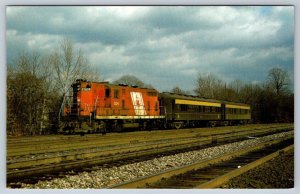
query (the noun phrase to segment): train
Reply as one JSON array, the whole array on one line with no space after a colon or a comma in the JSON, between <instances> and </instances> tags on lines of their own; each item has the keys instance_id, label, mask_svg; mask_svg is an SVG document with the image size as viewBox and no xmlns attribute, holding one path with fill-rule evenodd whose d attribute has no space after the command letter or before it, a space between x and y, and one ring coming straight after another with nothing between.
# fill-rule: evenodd
<instances>
[{"instance_id":1,"label":"train","mask_svg":"<svg viewBox=\"0 0 300 194\"><path fill-rule=\"evenodd\" d=\"M188 127L197 127L206 126L213 127L219 125L225 125L243 124L248 123L251 119L251 107L247 104L216 100L204 98L198 96L177 94L168 92L159 93L156 89L150 88L143 88L132 85L120 84L112 84L108 82L94 82L81 79L77 79L71 86L72 90L71 95L65 99L61 111L59 132L71 134L77 133L81 134L90 133L95 133L120 132L130 130L145 130L173 128L178 129Z\"/></svg>"}]
</instances>

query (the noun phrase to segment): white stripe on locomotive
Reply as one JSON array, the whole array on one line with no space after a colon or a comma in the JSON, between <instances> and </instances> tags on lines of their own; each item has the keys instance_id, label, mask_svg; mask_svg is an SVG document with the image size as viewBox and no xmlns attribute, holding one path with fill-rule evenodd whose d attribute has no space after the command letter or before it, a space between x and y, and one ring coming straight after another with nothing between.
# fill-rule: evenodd
<instances>
[{"instance_id":1,"label":"white stripe on locomotive","mask_svg":"<svg viewBox=\"0 0 300 194\"><path fill-rule=\"evenodd\" d=\"M139 92L130 92L133 105L135 112L136 115L147 115L146 112L143 100L142 94Z\"/></svg>"}]
</instances>

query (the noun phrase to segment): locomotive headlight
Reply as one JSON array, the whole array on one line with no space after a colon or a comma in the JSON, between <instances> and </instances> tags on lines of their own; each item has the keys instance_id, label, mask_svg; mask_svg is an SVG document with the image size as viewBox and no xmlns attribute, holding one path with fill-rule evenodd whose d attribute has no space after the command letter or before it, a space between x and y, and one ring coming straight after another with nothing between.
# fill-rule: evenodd
<instances>
[{"instance_id":1,"label":"locomotive headlight","mask_svg":"<svg viewBox=\"0 0 300 194\"><path fill-rule=\"evenodd\" d=\"M77 98L77 102L80 102L80 98Z\"/></svg>"}]
</instances>

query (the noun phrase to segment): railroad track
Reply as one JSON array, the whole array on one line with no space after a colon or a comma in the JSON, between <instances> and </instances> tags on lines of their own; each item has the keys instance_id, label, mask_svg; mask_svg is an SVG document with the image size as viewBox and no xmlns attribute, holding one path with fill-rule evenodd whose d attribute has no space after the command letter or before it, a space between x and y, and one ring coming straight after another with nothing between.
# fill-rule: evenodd
<instances>
[{"instance_id":1,"label":"railroad track","mask_svg":"<svg viewBox=\"0 0 300 194\"><path fill-rule=\"evenodd\" d=\"M12 160L9 156L7 162L8 175L12 171L28 168L35 166L51 164L68 162L77 160L81 160L113 155L118 154L124 154L139 151L154 149L161 149L169 147L173 147L174 149L181 148L188 148L220 142L223 143L241 140L246 139L250 136L255 136L257 137L284 131L292 129L281 128L280 130L277 128L272 130L268 129L259 129L243 131L234 131L221 132L212 136L207 135L200 135L197 133L192 135L187 136L183 136L176 138L172 137L171 139L167 138L160 139L156 139L153 141L147 141L141 142L137 140L131 141L126 144L118 145L112 145L100 146L99 144L97 148L92 147L79 150L74 150L69 153L66 150L61 153L56 153L51 155L48 150L40 155L29 155L27 156L23 155L18 159Z\"/></svg>"},{"instance_id":2,"label":"railroad track","mask_svg":"<svg viewBox=\"0 0 300 194\"><path fill-rule=\"evenodd\" d=\"M191 188L215 188L220 186L232 178L237 176L263 163L268 161L284 152L294 149L293 138L291 137L283 140L277 140L259 145L243 150L227 154L211 159L180 167L146 177L145 177L112 186L108 188L178 188L182 189Z\"/></svg>"},{"instance_id":3,"label":"railroad track","mask_svg":"<svg viewBox=\"0 0 300 194\"><path fill-rule=\"evenodd\" d=\"M288 128L293 128L292 124L287 124L283 125L257 125L239 126L210 129L205 128L197 129L169 130L145 132L139 132L116 134L108 134L104 136L98 134L92 135L88 135L84 137L74 136L64 136L52 137L54 136L44 137L8 138L7 145L7 158L18 157L22 158L25 155L43 154L53 152L61 152L93 148L109 146L126 146L130 144L151 142L158 141L166 141L175 140L181 138L194 138L233 133L248 133L252 131L254 135L256 131L263 130L274 130Z\"/></svg>"},{"instance_id":4,"label":"railroad track","mask_svg":"<svg viewBox=\"0 0 300 194\"><path fill-rule=\"evenodd\" d=\"M132 144L136 145L140 144L141 145L163 142L180 141L186 139L193 140L201 138L210 137L214 137L223 138L220 136L224 135L224 137L232 135L232 136L255 135L259 135L259 133L284 131L294 129L290 126L281 127L281 126L269 126L265 127L244 129L233 128L229 130L216 130L212 132L211 131L203 132L202 128L200 131L196 130L189 130L184 133L181 131L164 132L161 136L161 132L153 133L132 134L116 135L116 137L112 136L108 136L106 137L100 136L85 138L77 139L79 138L72 139L71 137L69 141L64 140L63 142L57 141L59 142L54 141L39 143L38 145L36 141L30 142L26 142L26 144L17 144L10 145L13 143L7 144L7 161L9 165L12 161L20 160L19 158L28 160L25 156L29 156L34 160L36 155L46 155L50 158L49 153L56 153L61 152L63 153L58 155L67 155L66 151L67 152L72 152L81 153L86 152L90 150L99 150L100 147L104 149L108 147L116 148L127 147L132 145Z\"/></svg>"},{"instance_id":5,"label":"railroad track","mask_svg":"<svg viewBox=\"0 0 300 194\"><path fill-rule=\"evenodd\" d=\"M71 175L77 175L75 176L64 176L67 174L58 174L58 176L43 174L44 177L37 179L39 182L35 184L29 184L31 180L28 180L27 184L24 182L15 184L8 184L8 186L13 188L17 187L28 188L86 188L86 184L89 185L87 188L104 188L108 186L113 182L117 183L126 180L130 177L138 177L145 176L145 174L151 174L155 173L156 169L169 169L169 164L172 166L180 166L193 163L195 160L211 158L213 156L215 156L223 152L228 152L234 150L239 149L246 146L250 147L258 144L267 140L268 141L271 139L276 139L285 137L289 134L294 134L291 132L284 132L286 133L277 134L266 137L258 138L240 142L233 143L226 145L217 146L212 148L208 148L203 150L189 152L177 154L173 156L166 156L162 157L156 156L154 159L145 161L137 162L137 163L133 161L139 161L140 160L133 159L127 163L123 161L116 161L115 164L110 165L111 163L102 165L98 167L93 167L90 174L85 168L80 171L71 172ZM74 185L74 179L80 183ZM131 171L127 171L124 169L136 169ZM91 179L94 182L91 186ZM71 182L66 182L69 178ZM135 168L139 165L138 170ZM33 175L29 177L32 179ZM53 181L49 180L55 178ZM152 173L148 173L152 171ZM178 163L175 165L173 164ZM92 176L89 178L87 177Z\"/></svg>"},{"instance_id":6,"label":"railroad track","mask_svg":"<svg viewBox=\"0 0 300 194\"><path fill-rule=\"evenodd\" d=\"M139 161L143 161L151 159L164 155L172 155L178 153L183 152L200 149L213 145L209 144L195 145L194 146L189 144L190 147L187 147L187 145L181 145L182 147L177 146L177 147L172 146L166 147L162 149L151 149L128 153L107 156L105 157L91 158L93 159L85 160L73 161L64 163L56 164L43 165L14 171L14 170L7 172L7 182L11 187L15 187L16 185L15 183L19 181L24 182L25 179L29 183L34 183L41 179L38 177L50 177L54 178L63 174L56 172L64 172L70 170L74 170L79 169L79 173L84 167L85 172L87 167L91 167L96 165L115 166L127 164ZM218 142L221 144L223 142Z\"/></svg>"},{"instance_id":7,"label":"railroad track","mask_svg":"<svg viewBox=\"0 0 300 194\"><path fill-rule=\"evenodd\" d=\"M251 135L255 135L256 137L274 133L277 132L287 131L293 129L286 126L282 127L277 126L267 127L241 131L234 128L230 131L223 131L215 132L213 136L209 136L210 133L206 132L197 133L189 132L189 136L183 134L177 139L164 139L151 142L148 143L136 141L132 142L132 138L128 145L124 147L110 147L108 146L106 150L101 147L101 149L95 152L86 152L73 154L69 154L50 158L34 159L26 161L22 161L11 163L7 163L7 182L12 183L25 178L35 176L37 181L39 176L47 174L51 177L58 172L65 172L69 170L80 169L88 167L110 163L115 166L118 163L129 163L133 161L145 160L156 157L159 155L171 155L177 153L203 148L206 146L210 146L220 144L246 139Z\"/></svg>"},{"instance_id":8,"label":"railroad track","mask_svg":"<svg viewBox=\"0 0 300 194\"><path fill-rule=\"evenodd\" d=\"M158 154L163 155L169 155L182 152L187 151L203 148L206 146L217 145L217 139L215 136L213 139L211 137L207 138L203 138L196 141L187 140L169 143L152 143L151 145L135 146L131 148L129 147L121 149L120 148L112 149L106 151L102 151L91 153L86 153L82 154L56 157L43 159L39 160L21 161L16 163L8 164L7 166L9 170L7 173L7 178L8 182L13 181L20 179L24 177L36 176L36 175L60 171L74 170L74 169L96 165L104 164L121 161L125 164L124 160L132 159L136 161L140 158L144 160L157 157ZM218 141L219 144L225 143L224 139L228 142L226 138L222 136ZM231 138L236 141L241 140L241 136L236 136L236 139Z\"/></svg>"}]
</instances>

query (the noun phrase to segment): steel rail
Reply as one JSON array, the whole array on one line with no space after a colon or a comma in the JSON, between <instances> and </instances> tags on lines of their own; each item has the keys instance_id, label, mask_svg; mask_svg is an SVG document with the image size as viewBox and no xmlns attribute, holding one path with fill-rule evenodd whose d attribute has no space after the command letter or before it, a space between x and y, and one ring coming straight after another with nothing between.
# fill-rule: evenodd
<instances>
[{"instance_id":1,"label":"steel rail","mask_svg":"<svg viewBox=\"0 0 300 194\"><path fill-rule=\"evenodd\" d=\"M21 148L23 147L12 149L8 147L7 157L13 157L26 155L41 154L45 154L53 152L65 151L72 150L72 151L76 150L80 151L80 149L90 149L107 146L111 145L112 147L121 146L127 146L132 144L136 144L140 143L141 144L150 143L155 141L159 142L160 141L177 141L177 139L185 139L183 138L189 139L193 139L199 137L206 137L212 135L209 133L197 132L193 133L189 133L180 135L177 134L173 134L168 137L162 135L163 138L160 136L145 138L145 136L141 137L132 137L128 139L122 137L122 139L118 138L117 144L115 138L111 139L100 138L95 141L81 140L81 142L60 143L62 144L52 142L52 145L50 146L44 144L42 145L32 145L29 147ZM232 134L252 132L248 135L256 135L260 131L268 130L275 131L283 131L292 128L271 128L273 129L265 128L260 129L238 130L223 131L213 134L216 136L223 134L228 134L232 133Z\"/></svg>"},{"instance_id":2,"label":"steel rail","mask_svg":"<svg viewBox=\"0 0 300 194\"><path fill-rule=\"evenodd\" d=\"M10 148L19 148L22 146L29 146L34 145L38 143L49 144L53 144L53 140L58 143L61 142L66 143L66 141L80 141L84 140L89 141L96 139L97 140L102 137L102 135L96 134L90 134L84 137L76 136L41 136L29 137L7 138L7 146ZM249 125L224 127L212 128L196 128L176 130L155 130L156 134L161 134L162 136L172 134L176 131L176 134L179 135L182 133L188 133L192 131L198 131L202 133L218 133L222 131L237 130L244 130L256 128L259 129L259 128L290 127L294 127L290 124L283 124L285 125L279 124L281 125L275 124L277 125L271 124L273 125ZM127 137L132 137L130 136L137 137L147 135L149 134L149 131L134 131L136 132L125 133L119 134L121 133L108 133L105 137L110 137L116 136L116 139L118 136Z\"/></svg>"},{"instance_id":3,"label":"steel rail","mask_svg":"<svg viewBox=\"0 0 300 194\"><path fill-rule=\"evenodd\" d=\"M279 142L283 140L275 140L268 142L267 142L257 145L258 146L248 148L243 150L230 153L211 159L206 160L197 162L192 164L181 167L179 167L165 171L160 173L145 177L140 178L122 183L109 187L107 188L112 188L117 189L124 188L128 189L129 188L145 188L146 185L157 182L164 178L165 179L167 179L173 176L186 173L186 172L199 169L218 163L229 160L233 158L237 157L256 150L262 149L265 147L279 143ZM232 172L231 176L227 175L217 180L217 179L210 186L207 182L207 185L200 185L199 188L211 188L212 186L213 185L218 186L221 181L219 180L230 180L224 177L226 177L226 176L233 177L233 175L238 174L240 174L236 172ZM291 149L291 147L281 150L277 151L273 156L268 156L269 159L285 151ZM250 166L243 169L243 170L252 169L249 167L256 166L254 165L248 165ZM267 160L263 159L261 161L256 163L258 165ZM283 139L289 139L287 138L289 137L285 138Z\"/></svg>"},{"instance_id":4,"label":"steel rail","mask_svg":"<svg viewBox=\"0 0 300 194\"><path fill-rule=\"evenodd\" d=\"M218 187L224 184L229 181L229 180L242 174L274 158L285 152L287 152L294 149L294 145L291 145L284 148L266 156L259 159L246 165L229 172L212 180L207 182L203 184L197 185L195 188L209 189Z\"/></svg>"},{"instance_id":5,"label":"steel rail","mask_svg":"<svg viewBox=\"0 0 300 194\"><path fill-rule=\"evenodd\" d=\"M198 142L197 145L192 144L188 143L183 145L174 146L170 146L159 148L161 147L155 147L144 150L139 150L123 153L119 153L115 155L108 155L100 157L94 157L90 159L81 160L77 161L71 160L73 161L64 162L56 164L41 165L36 167L32 166L30 168L22 169L18 169L16 170L12 169L7 172L7 178L8 182L12 181L12 180L21 178L22 177L29 177L38 174L42 174L49 173L57 171L61 171L72 170L75 168L79 168L85 166L98 165L117 161L127 159L140 157L149 155L154 154L158 154L172 151L180 149L186 149L189 147L198 146L202 146ZM202 143L205 145L211 143L210 142Z\"/></svg>"},{"instance_id":6,"label":"steel rail","mask_svg":"<svg viewBox=\"0 0 300 194\"><path fill-rule=\"evenodd\" d=\"M29 168L25 169L11 170L7 172L7 178L8 182L12 182L16 180L18 180L25 177L30 177L36 175L63 171L72 170L78 168L86 167L88 166L104 164L126 159L135 159L139 157L147 156L152 154L153 155L169 152L180 149L186 149L187 145L186 145L177 146L171 146L163 148L151 149L133 152L127 153L121 153L116 155L112 155L103 157L98 157L84 160L74 161L64 162L66 163L53 164L38 166L32 166ZM197 145L187 144L191 147L196 146L200 146L198 143ZM202 141L203 145L205 145L204 141L203 143ZM206 142L206 144L207 144L211 142Z\"/></svg>"},{"instance_id":7,"label":"steel rail","mask_svg":"<svg viewBox=\"0 0 300 194\"><path fill-rule=\"evenodd\" d=\"M7 168L8 170L29 168L30 166L34 166L58 163L64 162L68 162L73 160L77 160L90 159L90 158L117 154L134 152L139 151L151 149L161 149L167 147L174 147L175 150L177 146L178 147L184 147L188 148L220 142L225 142L241 140L250 135L264 135L269 133L269 131L265 132L265 131L259 132L261 133L251 131L251 134L244 132L231 134L231 133L218 136L207 137L199 138L193 138L177 139L173 141L150 142L151 143L145 144L146 143L128 145L124 147L115 147L103 149L99 149L92 152L79 152L58 156L46 157L37 159L25 160L21 160L13 162L7 162Z\"/></svg>"}]
</instances>

